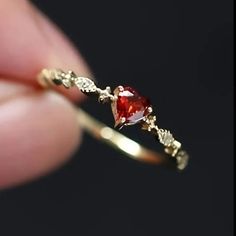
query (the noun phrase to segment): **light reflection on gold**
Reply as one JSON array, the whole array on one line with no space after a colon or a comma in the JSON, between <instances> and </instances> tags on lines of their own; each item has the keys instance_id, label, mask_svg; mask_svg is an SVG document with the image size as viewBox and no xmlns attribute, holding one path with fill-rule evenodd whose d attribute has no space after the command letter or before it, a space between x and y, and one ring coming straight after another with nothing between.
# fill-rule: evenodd
<instances>
[{"instance_id":1,"label":"light reflection on gold","mask_svg":"<svg viewBox=\"0 0 236 236\"><path fill-rule=\"evenodd\" d=\"M139 155L140 151L141 153L141 148L139 144L134 141L129 139L130 138L123 137L121 138L117 138L116 141L118 147L123 151L130 155L134 155L135 156Z\"/></svg>"},{"instance_id":2,"label":"light reflection on gold","mask_svg":"<svg viewBox=\"0 0 236 236\"><path fill-rule=\"evenodd\" d=\"M78 123L90 134L96 138L101 140L111 146L127 154L133 159L144 162L154 164L160 164L164 162L164 156L158 153L145 148L136 142L120 133L100 122L89 115L84 111L80 109L77 109L77 113Z\"/></svg>"}]
</instances>

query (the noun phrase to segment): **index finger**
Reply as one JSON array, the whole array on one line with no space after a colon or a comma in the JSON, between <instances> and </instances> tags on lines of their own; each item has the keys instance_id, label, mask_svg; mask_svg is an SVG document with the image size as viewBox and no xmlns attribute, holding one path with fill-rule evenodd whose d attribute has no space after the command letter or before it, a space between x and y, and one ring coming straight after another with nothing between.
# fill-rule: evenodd
<instances>
[{"instance_id":1,"label":"index finger","mask_svg":"<svg viewBox=\"0 0 236 236\"><path fill-rule=\"evenodd\" d=\"M78 53L73 46L53 23L48 20L45 16L26 0L21 0L17 1L11 0L2 0L0 4L0 76L6 78L13 78L29 84L36 84L36 76L42 68L47 67L67 69L73 70L82 75L89 75L89 71L81 56ZM77 98L79 97L78 92L71 91L69 95Z\"/></svg>"}]
</instances>

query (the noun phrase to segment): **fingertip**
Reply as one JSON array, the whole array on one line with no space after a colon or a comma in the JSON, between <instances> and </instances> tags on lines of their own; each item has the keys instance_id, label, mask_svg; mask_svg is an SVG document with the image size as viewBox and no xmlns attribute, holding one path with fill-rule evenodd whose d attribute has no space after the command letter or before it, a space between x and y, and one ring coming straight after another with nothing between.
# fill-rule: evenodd
<instances>
[{"instance_id":1,"label":"fingertip","mask_svg":"<svg viewBox=\"0 0 236 236\"><path fill-rule=\"evenodd\" d=\"M65 98L55 93L49 92L38 93L32 92L32 94L24 95L5 103L0 106L0 113L1 111L0 122L1 137L0 148L1 152L0 159L0 188L4 188L17 185L21 183L26 182L44 175L57 168L69 159L77 148L80 142L80 130L77 123L74 108Z\"/></svg>"}]
</instances>

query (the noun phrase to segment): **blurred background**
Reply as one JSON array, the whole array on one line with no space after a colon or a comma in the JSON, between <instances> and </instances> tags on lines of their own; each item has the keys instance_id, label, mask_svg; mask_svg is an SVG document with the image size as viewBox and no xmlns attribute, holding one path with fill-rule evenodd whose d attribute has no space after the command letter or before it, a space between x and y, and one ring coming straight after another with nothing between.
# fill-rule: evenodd
<instances>
[{"instance_id":1,"label":"blurred background","mask_svg":"<svg viewBox=\"0 0 236 236\"><path fill-rule=\"evenodd\" d=\"M158 113L158 120L161 127L168 128L182 141L191 156L190 164L185 172L179 173L159 167L144 165L130 159L85 135L82 146L67 165L50 175L32 183L10 190L0 192L0 236L22 235L27 236L91 236L95 235L130 236L233 236L233 75L233 0L183 0L149 1L133 0L127 1L119 0L81 1L63 0L57 1L35 0L34 3L62 28L65 33L70 37L87 61L102 88L109 84L112 88L118 85L129 85L149 96ZM88 111L108 124L113 125L113 119L108 106L100 106L94 101L90 100L81 105ZM156 145L153 140L134 128L121 131L151 146Z\"/></svg>"}]
</instances>

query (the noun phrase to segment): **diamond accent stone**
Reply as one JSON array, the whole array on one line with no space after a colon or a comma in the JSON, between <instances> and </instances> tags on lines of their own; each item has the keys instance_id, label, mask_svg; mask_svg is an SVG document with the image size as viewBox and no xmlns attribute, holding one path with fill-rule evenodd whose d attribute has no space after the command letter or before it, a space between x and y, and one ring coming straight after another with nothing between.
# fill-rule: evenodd
<instances>
[{"instance_id":1,"label":"diamond accent stone","mask_svg":"<svg viewBox=\"0 0 236 236\"><path fill-rule=\"evenodd\" d=\"M160 143L164 144L163 145L168 147L172 145L172 143L176 140L172 137L174 136L169 132L171 131L160 129L158 131L158 136Z\"/></svg>"},{"instance_id":2,"label":"diamond accent stone","mask_svg":"<svg viewBox=\"0 0 236 236\"><path fill-rule=\"evenodd\" d=\"M91 79L83 77L77 77L74 82L82 92L88 93L91 92L95 92L97 90L97 86L95 85L94 81L91 80Z\"/></svg>"}]
</instances>

